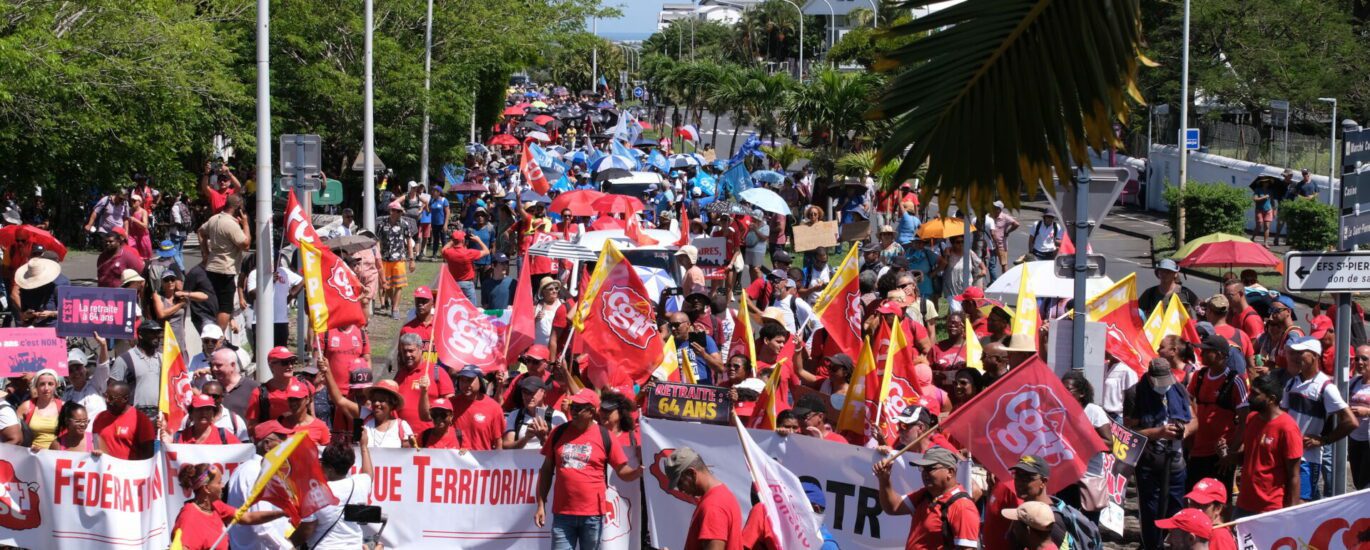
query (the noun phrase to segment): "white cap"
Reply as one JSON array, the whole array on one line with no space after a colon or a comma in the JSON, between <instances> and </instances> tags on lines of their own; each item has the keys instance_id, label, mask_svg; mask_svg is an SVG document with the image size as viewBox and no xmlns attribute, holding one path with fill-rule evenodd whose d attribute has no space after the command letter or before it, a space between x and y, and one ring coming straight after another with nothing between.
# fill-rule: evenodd
<instances>
[{"instance_id":1,"label":"white cap","mask_svg":"<svg viewBox=\"0 0 1370 550\"><path fill-rule=\"evenodd\" d=\"M200 330L200 339L213 339L218 340L223 338L224 334L221 328L216 324L208 323Z\"/></svg>"},{"instance_id":2,"label":"white cap","mask_svg":"<svg viewBox=\"0 0 1370 550\"><path fill-rule=\"evenodd\" d=\"M1305 337L1305 338L1292 341L1287 345L1289 349L1300 351L1309 351L1320 355L1323 351L1322 346L1320 341L1316 339Z\"/></svg>"},{"instance_id":3,"label":"white cap","mask_svg":"<svg viewBox=\"0 0 1370 550\"><path fill-rule=\"evenodd\" d=\"M766 382L758 378L749 378L737 383L734 387L737 389L743 389L752 391L759 394L765 390Z\"/></svg>"},{"instance_id":4,"label":"white cap","mask_svg":"<svg viewBox=\"0 0 1370 550\"><path fill-rule=\"evenodd\" d=\"M89 361L89 357L82 349L70 349L68 356L68 365L77 364L86 365Z\"/></svg>"},{"instance_id":5,"label":"white cap","mask_svg":"<svg viewBox=\"0 0 1370 550\"><path fill-rule=\"evenodd\" d=\"M420 185L417 181L410 180L407 185L408 188L412 188L417 187Z\"/></svg>"},{"instance_id":6,"label":"white cap","mask_svg":"<svg viewBox=\"0 0 1370 550\"><path fill-rule=\"evenodd\" d=\"M991 204L995 207L1001 208L1001 209L1005 207L1005 205L1002 201L998 200L996 200Z\"/></svg>"}]
</instances>

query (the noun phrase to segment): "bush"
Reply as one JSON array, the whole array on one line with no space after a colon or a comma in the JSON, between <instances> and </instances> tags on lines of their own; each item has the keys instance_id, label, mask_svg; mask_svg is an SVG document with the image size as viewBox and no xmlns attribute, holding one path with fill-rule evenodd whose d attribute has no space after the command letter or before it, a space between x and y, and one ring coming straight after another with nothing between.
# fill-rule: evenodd
<instances>
[{"instance_id":1,"label":"bush","mask_svg":"<svg viewBox=\"0 0 1370 550\"><path fill-rule=\"evenodd\" d=\"M1321 251L1335 246L1337 242L1338 221L1336 208L1316 200L1296 199L1281 201L1278 216L1286 224L1288 240L1291 250Z\"/></svg>"},{"instance_id":2,"label":"bush","mask_svg":"<svg viewBox=\"0 0 1370 550\"><path fill-rule=\"evenodd\" d=\"M1188 240L1219 232L1240 235L1244 234L1246 213L1253 208L1250 191L1245 188L1218 183L1199 183L1191 182L1183 190L1177 186L1171 186L1164 189L1163 196L1169 206L1170 224L1173 229L1179 227L1178 215L1181 204L1186 208L1185 235Z\"/></svg>"}]
</instances>

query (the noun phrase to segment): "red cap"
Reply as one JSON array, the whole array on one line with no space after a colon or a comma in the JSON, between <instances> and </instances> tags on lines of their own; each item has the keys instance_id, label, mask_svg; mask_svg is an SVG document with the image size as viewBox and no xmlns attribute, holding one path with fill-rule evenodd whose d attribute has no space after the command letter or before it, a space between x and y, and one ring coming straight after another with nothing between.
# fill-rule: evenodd
<instances>
[{"instance_id":1,"label":"red cap","mask_svg":"<svg viewBox=\"0 0 1370 550\"><path fill-rule=\"evenodd\" d=\"M1227 491L1223 483L1213 478L1203 478L1195 484L1193 488L1189 493L1185 495L1185 498L1198 504L1204 505L1216 502L1226 502L1228 497Z\"/></svg>"},{"instance_id":2,"label":"red cap","mask_svg":"<svg viewBox=\"0 0 1370 550\"><path fill-rule=\"evenodd\" d=\"M193 409L205 407L217 407L217 404L211 396L203 394L195 394L190 403L189 409L193 410Z\"/></svg>"},{"instance_id":3,"label":"red cap","mask_svg":"<svg viewBox=\"0 0 1370 550\"><path fill-rule=\"evenodd\" d=\"M980 287L972 286L967 288L959 295L955 298L959 301L973 300L974 301L983 300L985 296L983 291Z\"/></svg>"},{"instance_id":4,"label":"red cap","mask_svg":"<svg viewBox=\"0 0 1370 550\"><path fill-rule=\"evenodd\" d=\"M742 401L734 404L734 412L740 417L749 417L754 413L757 405L757 401Z\"/></svg>"},{"instance_id":5,"label":"red cap","mask_svg":"<svg viewBox=\"0 0 1370 550\"><path fill-rule=\"evenodd\" d=\"M550 359L550 352L547 346L539 344L534 344L527 349L522 355L526 357L530 357L546 361Z\"/></svg>"},{"instance_id":6,"label":"red cap","mask_svg":"<svg viewBox=\"0 0 1370 550\"><path fill-rule=\"evenodd\" d=\"M270 420L256 425L253 430L253 435L254 439L259 441L273 434L288 436L294 433L283 426L278 422L274 420Z\"/></svg>"},{"instance_id":7,"label":"red cap","mask_svg":"<svg viewBox=\"0 0 1370 550\"><path fill-rule=\"evenodd\" d=\"M1309 336L1315 339L1320 339L1333 328L1334 324L1331 318L1325 315L1319 315L1309 319L1310 327L1310 331Z\"/></svg>"},{"instance_id":8,"label":"red cap","mask_svg":"<svg viewBox=\"0 0 1370 550\"><path fill-rule=\"evenodd\" d=\"M593 406L597 409L600 404L600 399L598 395L594 390L588 389L583 389L570 397L570 402L573 404L588 404Z\"/></svg>"},{"instance_id":9,"label":"red cap","mask_svg":"<svg viewBox=\"0 0 1370 550\"><path fill-rule=\"evenodd\" d=\"M466 234L463 230L454 230L451 234L451 239L458 243L465 243Z\"/></svg>"},{"instance_id":10,"label":"red cap","mask_svg":"<svg viewBox=\"0 0 1370 550\"><path fill-rule=\"evenodd\" d=\"M276 346L268 353L268 361L298 360L298 356L288 348L283 346Z\"/></svg>"},{"instance_id":11,"label":"red cap","mask_svg":"<svg viewBox=\"0 0 1370 550\"><path fill-rule=\"evenodd\" d=\"M416 300L418 299L433 300L433 295L430 287L426 286L420 286L415 289L413 296Z\"/></svg>"},{"instance_id":12,"label":"red cap","mask_svg":"<svg viewBox=\"0 0 1370 550\"><path fill-rule=\"evenodd\" d=\"M127 230L122 226L116 226L111 229L111 232L123 236L127 237Z\"/></svg>"},{"instance_id":13,"label":"red cap","mask_svg":"<svg viewBox=\"0 0 1370 550\"><path fill-rule=\"evenodd\" d=\"M904 308L897 303L891 300L884 300L876 312L883 314L902 315L904 312Z\"/></svg>"},{"instance_id":14,"label":"red cap","mask_svg":"<svg viewBox=\"0 0 1370 550\"><path fill-rule=\"evenodd\" d=\"M287 399L300 399L309 397L309 392L306 386L302 383L293 381L288 384L285 391L285 395Z\"/></svg>"},{"instance_id":15,"label":"red cap","mask_svg":"<svg viewBox=\"0 0 1370 550\"><path fill-rule=\"evenodd\" d=\"M449 400L440 397L433 400L430 404L430 410L444 410L450 413L454 410Z\"/></svg>"},{"instance_id":16,"label":"red cap","mask_svg":"<svg viewBox=\"0 0 1370 550\"><path fill-rule=\"evenodd\" d=\"M1155 522L1156 527L1169 530L1178 529L1202 539L1207 540L1211 538L1213 527L1212 521L1200 510L1195 508L1185 508L1168 519L1160 519Z\"/></svg>"}]
</instances>

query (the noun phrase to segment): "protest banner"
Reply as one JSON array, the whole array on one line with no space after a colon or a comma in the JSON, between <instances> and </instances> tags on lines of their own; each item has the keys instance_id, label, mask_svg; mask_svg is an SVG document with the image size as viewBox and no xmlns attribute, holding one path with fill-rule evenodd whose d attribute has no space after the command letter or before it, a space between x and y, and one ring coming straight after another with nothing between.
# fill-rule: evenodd
<instances>
[{"instance_id":1,"label":"protest banner","mask_svg":"<svg viewBox=\"0 0 1370 550\"><path fill-rule=\"evenodd\" d=\"M136 306L137 291L127 288L114 288L62 286L57 288L60 309L56 326L57 335L63 337L88 337L97 332L103 337L109 339L132 339L134 332L134 323L137 318Z\"/></svg>"},{"instance_id":2,"label":"protest banner","mask_svg":"<svg viewBox=\"0 0 1370 550\"><path fill-rule=\"evenodd\" d=\"M816 222L812 225L799 224L792 226L795 244L794 248L795 252L804 252L823 247L833 247L837 245L838 224L836 220Z\"/></svg>"},{"instance_id":3,"label":"protest banner","mask_svg":"<svg viewBox=\"0 0 1370 550\"><path fill-rule=\"evenodd\" d=\"M1370 540L1370 488L1292 507L1244 518L1234 525L1236 539L1241 550L1298 550L1306 548L1321 550L1364 550Z\"/></svg>"},{"instance_id":4,"label":"protest banner","mask_svg":"<svg viewBox=\"0 0 1370 550\"><path fill-rule=\"evenodd\" d=\"M161 460L125 461L106 455L97 458L85 453L48 450L36 454L22 446L0 445L0 544L28 548L98 549L119 548L165 548L169 543L169 516L166 509L166 473Z\"/></svg>"},{"instance_id":5,"label":"protest banner","mask_svg":"<svg viewBox=\"0 0 1370 550\"><path fill-rule=\"evenodd\" d=\"M725 425L730 424L730 413L732 409L732 402L726 389L713 386L662 382L656 384L647 400L645 414L650 417L674 420L691 421Z\"/></svg>"},{"instance_id":6,"label":"protest banner","mask_svg":"<svg viewBox=\"0 0 1370 550\"><path fill-rule=\"evenodd\" d=\"M66 341L58 336L53 328L0 328L0 377L8 377L31 373L47 368L55 371L62 376L67 376L67 356Z\"/></svg>"},{"instance_id":7,"label":"protest banner","mask_svg":"<svg viewBox=\"0 0 1370 550\"><path fill-rule=\"evenodd\" d=\"M1135 468L1148 441L1146 437L1114 421L1111 425L1112 443L1110 452L1101 455L1103 460L1099 473L1105 478L1105 485L1108 502L1105 508L1100 511L1100 526L1123 536L1125 519L1123 504L1126 497L1126 488L1135 471ZM1085 477L1090 478L1091 473Z\"/></svg>"},{"instance_id":8,"label":"protest banner","mask_svg":"<svg viewBox=\"0 0 1370 550\"><path fill-rule=\"evenodd\" d=\"M727 264L729 259L726 253L726 238L722 237L710 237L704 238L694 239L689 243L697 248L699 253L698 258L698 264L702 267L721 267Z\"/></svg>"},{"instance_id":9,"label":"protest banner","mask_svg":"<svg viewBox=\"0 0 1370 550\"><path fill-rule=\"evenodd\" d=\"M224 471L224 479L228 480L238 467L250 460L257 460L254 447L250 443L218 445L207 445L171 443L164 446L167 465L167 473L166 508L170 522L174 524L176 515L184 504L193 497L191 493L179 486L177 475L183 465L209 463Z\"/></svg>"},{"instance_id":10,"label":"protest banner","mask_svg":"<svg viewBox=\"0 0 1370 550\"><path fill-rule=\"evenodd\" d=\"M882 455L871 449L836 443L801 435L781 436L769 431L748 430L762 453L775 459L802 480L813 481L825 489L828 503L824 521L843 550L902 547L910 528L909 516L887 516L880 510L878 484L871 467ZM667 486L663 462L676 448L688 446L697 451L715 476L724 483L737 499L744 514L752 507L749 498L752 478L744 461L738 458L738 437L737 428L645 418L642 422L643 454L648 470L644 473L650 525L656 547L682 548L693 510L693 500ZM917 455L907 455L896 462L891 478L892 485L903 494L922 487L920 474L908 461Z\"/></svg>"}]
</instances>

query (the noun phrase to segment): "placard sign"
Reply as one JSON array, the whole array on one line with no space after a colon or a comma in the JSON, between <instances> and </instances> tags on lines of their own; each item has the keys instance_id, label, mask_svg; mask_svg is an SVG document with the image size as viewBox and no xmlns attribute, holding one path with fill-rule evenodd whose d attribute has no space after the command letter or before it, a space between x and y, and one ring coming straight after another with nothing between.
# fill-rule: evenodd
<instances>
[{"instance_id":1,"label":"placard sign","mask_svg":"<svg viewBox=\"0 0 1370 550\"><path fill-rule=\"evenodd\" d=\"M726 253L726 238L722 237L711 237L692 240L690 244L694 245L698 250L699 254L698 258L698 262L701 267L721 267L727 264L729 259Z\"/></svg>"},{"instance_id":2,"label":"placard sign","mask_svg":"<svg viewBox=\"0 0 1370 550\"><path fill-rule=\"evenodd\" d=\"M647 401L646 415L650 417L677 420L726 425L730 423L730 413L732 409L732 402L727 389L713 386L675 383L656 383Z\"/></svg>"},{"instance_id":3,"label":"placard sign","mask_svg":"<svg viewBox=\"0 0 1370 550\"><path fill-rule=\"evenodd\" d=\"M9 377L36 372L43 369L52 369L62 376L66 376L68 371L66 341L58 336L53 328L0 328L0 377Z\"/></svg>"},{"instance_id":4,"label":"placard sign","mask_svg":"<svg viewBox=\"0 0 1370 550\"><path fill-rule=\"evenodd\" d=\"M1120 535L1124 533L1124 514L1123 503L1126 496L1126 488L1135 471L1136 466L1148 441L1146 437L1114 421L1111 425L1112 442L1111 451L1103 454L1102 472L1106 479L1106 491L1108 498L1108 504L1100 513L1100 525Z\"/></svg>"},{"instance_id":5,"label":"placard sign","mask_svg":"<svg viewBox=\"0 0 1370 550\"><path fill-rule=\"evenodd\" d=\"M812 225L799 224L792 227L795 242L794 246L795 252L803 252L823 247L832 247L837 245L838 223L835 219L816 223Z\"/></svg>"},{"instance_id":6,"label":"placard sign","mask_svg":"<svg viewBox=\"0 0 1370 550\"><path fill-rule=\"evenodd\" d=\"M109 288L65 286L58 288L59 312L56 334L63 337L89 337L95 332L108 339L131 339L134 333L134 322L137 317L136 308L137 292L127 288Z\"/></svg>"}]
</instances>

